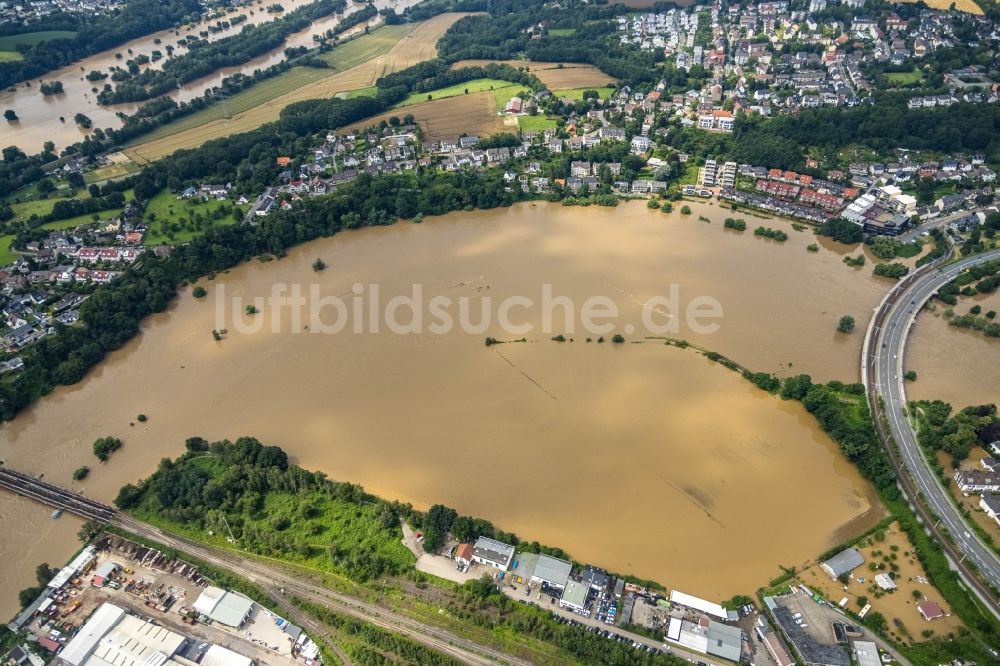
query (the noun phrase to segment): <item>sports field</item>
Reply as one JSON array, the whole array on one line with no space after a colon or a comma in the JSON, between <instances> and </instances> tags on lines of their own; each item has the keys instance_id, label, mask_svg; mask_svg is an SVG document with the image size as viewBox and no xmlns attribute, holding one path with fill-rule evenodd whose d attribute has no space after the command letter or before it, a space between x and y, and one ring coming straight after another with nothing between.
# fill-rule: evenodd
<instances>
[{"instance_id":1,"label":"sports field","mask_svg":"<svg viewBox=\"0 0 1000 666\"><path fill-rule=\"evenodd\" d=\"M416 25L384 26L334 49L323 56L334 68L335 73L325 70L314 70L326 76L311 80L293 80L284 78L293 75L310 79L314 74L297 74L297 68L233 96L228 103L229 117L216 105L170 124L140 139L140 143L127 148L123 151L137 163L144 164L170 154L179 149L196 147L209 140L253 129L278 118L281 110L290 104L307 99L328 98L343 92L369 88L384 74L394 72L435 56L437 41L453 23L468 14L464 13L446 13ZM267 85L266 93L257 92L259 87Z\"/></svg>"}]
</instances>

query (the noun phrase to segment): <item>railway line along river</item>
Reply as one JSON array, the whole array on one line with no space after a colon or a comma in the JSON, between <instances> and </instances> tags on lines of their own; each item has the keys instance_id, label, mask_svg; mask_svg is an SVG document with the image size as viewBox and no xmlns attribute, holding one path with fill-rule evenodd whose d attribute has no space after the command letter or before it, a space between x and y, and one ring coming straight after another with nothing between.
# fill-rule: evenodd
<instances>
[{"instance_id":1,"label":"railway line along river","mask_svg":"<svg viewBox=\"0 0 1000 666\"><path fill-rule=\"evenodd\" d=\"M717 331L699 333L684 320L677 335L759 370L856 381L861 336L835 333L839 316L852 313L862 326L890 283L844 265L835 251L806 252L815 238L776 219L763 223L789 232L786 244L724 230L722 220L734 213L697 202L691 216L667 215L634 201L610 210L532 203L348 232L296 248L280 261L252 261L202 284L209 294L199 301L187 289L168 311L145 321L142 333L74 386L59 388L0 430L0 457L9 465L110 502L120 486L150 473L162 457L180 454L186 437L231 438L249 434L284 447L298 464L420 507L439 502L491 520L525 538L563 547L576 558L719 600L752 589L779 572L778 565L800 565L848 535L871 525L882 516L869 486L797 402L782 402L700 355L647 338L639 325L652 297L676 292L681 308L704 296L722 308ZM325 333L294 325L268 297L278 284L288 296L296 286L329 299L378 288L382 304L420 288L423 298L466 299L477 322L481 305L523 296L540 303L545 286L576 309L593 296L609 300L621 313L614 330L627 336L628 344L585 342L588 332L568 328L561 309L546 333L541 310L523 306L510 316L533 330L512 335L495 320L481 330L398 334L381 325L378 331ZM61 563L77 546L73 520L50 521L48 511L3 493L0 500L2 614L13 614L17 589L30 584L37 562ZM93 456L92 442L105 434L120 436L125 446L101 466ZM221 341L213 340L218 305L228 307L236 297L238 310ZM645 313L655 323L669 323L670 308L659 304ZM72 471L83 464L93 469L84 483L71 482ZM263 299L257 315L241 314L255 296ZM486 346L486 336L523 342ZM320 273L311 267L318 256L328 267ZM238 332L260 322L260 332ZM549 338L567 332L562 344Z\"/></svg>"}]
</instances>

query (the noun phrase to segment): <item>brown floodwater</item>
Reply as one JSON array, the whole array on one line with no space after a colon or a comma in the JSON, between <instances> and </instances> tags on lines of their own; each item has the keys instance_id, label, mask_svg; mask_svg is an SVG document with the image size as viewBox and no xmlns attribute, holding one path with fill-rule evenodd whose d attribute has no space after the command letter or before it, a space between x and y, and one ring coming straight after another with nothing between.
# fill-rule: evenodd
<instances>
[{"instance_id":1,"label":"brown floodwater","mask_svg":"<svg viewBox=\"0 0 1000 666\"><path fill-rule=\"evenodd\" d=\"M909 399L933 400L940 399L950 403L956 411L970 405L1000 402L1000 362L996 361L1000 353L1000 339L988 337L979 331L951 326L943 315L947 305L937 302L920 314L912 331L906 357L906 369L917 371L917 381L906 384ZM973 305L980 305L983 316L991 310L1000 312L1000 292L968 298L962 296L954 310L957 315L965 315Z\"/></svg>"},{"instance_id":2,"label":"brown floodwater","mask_svg":"<svg viewBox=\"0 0 1000 666\"><path fill-rule=\"evenodd\" d=\"M71 65L42 76L40 80L63 82L64 94L43 97L39 90L39 80L18 84L13 88L0 92L0 108L13 109L18 115L19 121L0 124L0 146L16 145L29 153L40 152L45 141L53 141L59 150L80 140L90 131L79 128L73 120L76 113L83 113L92 119L94 127L117 128L123 125L118 113L133 114L140 104L98 105L93 88L100 88L111 79L92 83L83 77L92 70L108 72L111 66L123 66L128 59L142 54L151 56L153 50L160 50L165 56L167 45L175 47L176 56L188 51L176 43L184 37L197 34L226 17L209 19L190 27L185 26L175 34L174 30L161 31L131 41L119 47L96 54ZM202 96L208 90L221 84L222 80L239 72L249 75L283 61L285 48L314 45L313 36L336 26L342 18L360 9L364 5L349 3L344 13L320 19L305 29L289 36L281 46L238 66L223 68L209 75L187 83L166 95L178 102L186 102ZM247 21L202 38L213 41L237 34L244 26L263 23L274 20L297 8L310 4L314 0L279 0L286 12L277 14L267 13L262 3L232 10L225 17L246 14ZM390 7L400 12L417 0L377 0L374 5L380 9ZM168 60L164 58L143 67L158 69ZM119 52L124 57L120 60L115 57Z\"/></svg>"},{"instance_id":3,"label":"brown floodwater","mask_svg":"<svg viewBox=\"0 0 1000 666\"><path fill-rule=\"evenodd\" d=\"M383 324L378 333L318 333L318 327L333 325L334 309L325 310L306 332L292 333L287 309L281 311L281 333L269 332L279 307L262 303L256 316L239 315L242 324L265 323L260 333L237 333L237 322L216 323L216 305L268 295L275 284L315 286L323 297L350 297L353 285L379 284L382 303L421 284L425 303L435 296L467 300L474 323L486 298L498 315L500 301L522 295L540 304L545 283L556 297L568 297L577 313L587 297L604 296L620 310L613 330L641 324L644 302L678 284L681 308L699 296L714 298L722 310L716 333L695 333L686 325L676 334L758 369L855 381L861 336L834 333L840 315L853 312L861 328L887 284L845 266L835 252L805 252L813 237L778 220L767 222L792 234L785 245L722 229L725 212L711 205L693 204L694 216L666 215L635 201L613 210L532 203L345 233L292 250L286 258L266 263L254 260L204 284L210 295L200 302L185 292L169 310L146 321L141 334L74 386L59 388L0 430L0 456L7 464L110 501L120 486L150 473L162 457L180 454L185 437L232 438L249 434L283 446L299 465L364 485L372 493L425 507L437 501L489 519L525 538L563 547L577 559L656 580L716 600L753 589L786 565L798 565L881 517L869 487L798 403L784 402L691 351L644 339L641 328L626 336L629 344L588 343L578 327L564 344L549 339L568 330L560 308L550 332L542 332L542 307L512 309L509 318L534 330L508 334L495 321L480 331L396 335ZM13 612L14 591L29 582L39 555L59 563L74 549L76 525L37 509L26 520L9 498L0 498L0 560L8 564L0 574L0 614ZM97 465L90 444L104 434L120 436L126 444L106 465ZM653 324L669 322L671 306L647 303ZM86 463L94 469L83 485L70 482L72 470ZM524 336L528 341L486 347L486 335L509 341ZM43 532L46 546L25 555L21 549L38 541ZM218 343L210 332L223 326L230 332ZM310 267L319 256L328 266L319 274ZM150 420L131 425L140 412Z\"/></svg>"}]
</instances>

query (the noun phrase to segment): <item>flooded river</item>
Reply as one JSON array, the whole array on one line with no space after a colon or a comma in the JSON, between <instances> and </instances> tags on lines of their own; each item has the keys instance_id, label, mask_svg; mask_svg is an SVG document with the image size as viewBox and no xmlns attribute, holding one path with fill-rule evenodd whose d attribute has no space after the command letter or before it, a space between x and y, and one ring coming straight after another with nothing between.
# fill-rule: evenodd
<instances>
[{"instance_id":1,"label":"flooded river","mask_svg":"<svg viewBox=\"0 0 1000 666\"><path fill-rule=\"evenodd\" d=\"M117 128L123 124L117 113L133 114L140 104L98 105L93 88L100 88L111 79L92 83L83 77L92 70L108 71L113 66L124 67L127 60L140 55L151 56L153 50L158 50L166 56L167 45L175 47L175 55L182 55L188 51L177 42L191 35L197 35L218 21L244 14L248 20L230 28L209 34L205 39L213 41L237 34L246 26L274 20L297 8L310 4L313 0L279 0L286 12L276 14L267 12L263 1L259 0L256 4L231 10L225 17L207 20L192 27L184 27L176 33L172 29L150 34L40 77L44 81L61 81L65 93L46 97L39 92L38 80L17 84L14 90L0 91L0 108L16 110L19 121L0 125L0 146L17 145L30 154L40 151L45 141L52 140L59 150L80 140L88 131L78 127L73 120L76 113L85 113L93 122L94 127ZM341 21L335 14L315 22L304 30L290 35L282 46L238 66L221 69L210 75L185 84L168 95L179 103L203 96L208 89L220 85L223 79L240 72L248 75L282 62L285 48L314 45L313 36L335 27ZM379 0L374 4L379 8L391 7L400 12L416 0ZM346 16L364 6L350 1L342 16ZM168 58L164 58L143 67L159 69Z\"/></svg>"},{"instance_id":2,"label":"flooded river","mask_svg":"<svg viewBox=\"0 0 1000 666\"><path fill-rule=\"evenodd\" d=\"M906 369L918 372L918 381L908 383L907 390L909 399L935 400L940 399L949 402L956 411L968 406L989 403L1000 404L1000 362L996 361L1000 353L1000 339L987 337L980 331L952 327L942 314L947 307L939 302L934 304L933 309L922 312L912 332L906 358ZM962 297L954 310L957 315L967 314L973 305L980 305L983 317L990 310L1000 312L1000 292L968 298Z\"/></svg>"},{"instance_id":3,"label":"flooded river","mask_svg":"<svg viewBox=\"0 0 1000 666\"><path fill-rule=\"evenodd\" d=\"M299 465L364 485L370 492L425 507L437 501L491 520L525 538L563 547L576 558L716 599L755 589L785 565L798 565L880 517L868 486L797 403L783 402L691 351L644 339L643 307L653 324L668 324L672 313L684 320L677 334L757 369L855 381L864 322L888 284L846 266L834 251L806 252L813 235L770 220L791 235L785 245L722 229L723 210L695 203L693 216L665 215L636 201L613 210L530 203L346 233L300 247L280 261L248 263L205 284L210 296L199 302L186 292L169 311L147 320L142 334L74 386L58 389L0 431L0 456L13 466L110 501L120 486L149 473L163 457L179 454L188 435L216 439L252 435L283 446ZM571 343L549 338L570 330L560 309L550 332L542 332L543 312L525 305L507 311L514 323L534 326L532 331L509 333L495 320L481 330L399 335L380 325L379 332L319 334L318 325L332 326L331 308L297 334L283 309L278 333L269 332L279 307L261 302L260 315L239 317L242 325L265 324L260 333L238 333L233 320L223 341L213 340L218 303L269 295L275 284L314 286L322 297L351 299L353 285L378 285L382 304L419 286L425 303L435 296L468 302L475 323L487 298L493 311L514 296L541 302L546 283L577 312L586 299L600 296L620 310L612 330L625 334L628 344L585 342L588 333L574 328ZM11 614L16 590L28 583L39 558L61 563L75 547L75 523L49 520L43 508L23 514L13 498L0 495L3 613ZM723 311L714 334L692 331L682 311L697 297L711 297ZM97 465L90 445L103 435L119 435L126 443L107 465ZM845 312L857 317L859 332L844 337L833 330ZM85 463L94 469L83 485L70 482L71 471ZM668 293L677 284L679 308L648 300ZM486 335L511 341L524 335L526 342L485 346ZM319 256L328 266L319 274L310 267ZM129 425L140 412L150 420Z\"/></svg>"}]
</instances>

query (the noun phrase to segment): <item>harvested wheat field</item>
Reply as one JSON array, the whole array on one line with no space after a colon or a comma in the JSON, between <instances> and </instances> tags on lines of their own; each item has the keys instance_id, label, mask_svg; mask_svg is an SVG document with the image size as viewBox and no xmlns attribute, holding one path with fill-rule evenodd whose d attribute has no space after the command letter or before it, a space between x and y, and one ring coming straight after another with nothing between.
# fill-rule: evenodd
<instances>
[{"instance_id":1,"label":"harvested wheat field","mask_svg":"<svg viewBox=\"0 0 1000 666\"><path fill-rule=\"evenodd\" d=\"M602 87L615 83L616 79L591 65L571 63L559 63L513 60L498 61L488 60L473 59L457 61L452 68L459 68L473 66L481 66L492 63L505 64L518 68L526 67L528 71L536 76L551 90L591 87Z\"/></svg>"},{"instance_id":2,"label":"harvested wheat field","mask_svg":"<svg viewBox=\"0 0 1000 666\"><path fill-rule=\"evenodd\" d=\"M164 157L180 149L197 147L210 140L254 129L268 122L277 120L282 109L293 103L309 99L328 98L340 93L370 87L383 75L404 69L422 61L436 57L436 43L452 24L470 13L445 13L418 25L412 31L406 30L391 33L395 39L391 48L381 35L382 43L373 51L374 57L345 70L305 85L226 118L217 118L175 133L163 135L129 148L125 152L137 163L144 164ZM357 50L365 47L364 39L378 35L377 31L342 47ZM331 63L336 67L338 50L331 52ZM354 62L352 53L347 62Z\"/></svg>"},{"instance_id":3,"label":"harvested wheat field","mask_svg":"<svg viewBox=\"0 0 1000 666\"><path fill-rule=\"evenodd\" d=\"M984 13L977 3L972 0L923 0L929 8L941 10L948 10L954 2L956 10L976 15L983 15ZM896 2L914 2L917 0L893 0Z\"/></svg>"},{"instance_id":4,"label":"harvested wheat field","mask_svg":"<svg viewBox=\"0 0 1000 666\"><path fill-rule=\"evenodd\" d=\"M360 121L353 127L361 129L393 116L401 117L405 114L412 114L415 120L424 130L425 137L430 140L455 137L464 134L484 136L505 130L504 119L497 113L495 99L493 91L483 91L477 93L419 103L396 109ZM505 128L516 133L516 129Z\"/></svg>"}]
</instances>

